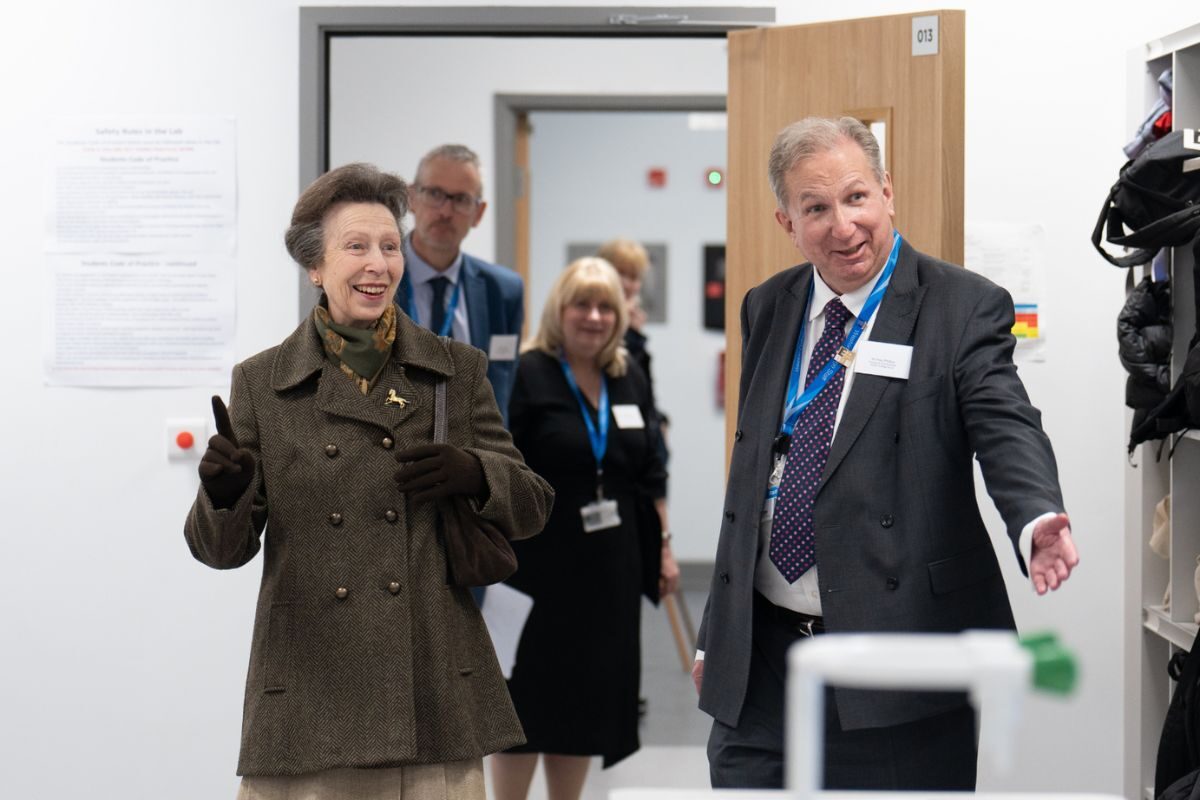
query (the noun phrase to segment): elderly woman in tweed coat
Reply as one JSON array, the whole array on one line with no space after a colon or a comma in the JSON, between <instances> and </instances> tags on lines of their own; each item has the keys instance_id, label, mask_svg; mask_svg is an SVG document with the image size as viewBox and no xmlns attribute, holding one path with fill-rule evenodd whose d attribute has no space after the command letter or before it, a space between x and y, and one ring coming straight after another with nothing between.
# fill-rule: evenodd
<instances>
[{"instance_id":1,"label":"elderly woman in tweed coat","mask_svg":"<svg viewBox=\"0 0 1200 800\"><path fill-rule=\"evenodd\" d=\"M289 252L324 293L315 309L284 342L235 366L228 412L219 397L213 401L218 430L200 464L202 483L184 529L195 558L219 570L245 565L264 547L263 573L251 646L238 774L243 776L238 798L367 798L415 794L429 800L484 800L481 757L524 741L483 622L467 590L449 585L434 500L464 494L478 514L514 539L540 532L553 501L550 487L526 466L503 426L486 374L486 356L470 346L438 337L410 321L392 302L403 271L401 222L407 207L404 181L362 163L334 169L314 182L298 200L286 238ZM447 444L432 444L434 391L438 381L447 381Z\"/></svg>"}]
</instances>

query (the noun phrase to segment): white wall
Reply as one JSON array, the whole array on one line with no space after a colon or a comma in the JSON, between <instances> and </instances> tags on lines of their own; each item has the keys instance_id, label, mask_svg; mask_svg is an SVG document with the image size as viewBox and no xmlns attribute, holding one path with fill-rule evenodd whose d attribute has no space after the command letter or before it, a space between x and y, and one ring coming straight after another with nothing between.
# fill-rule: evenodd
<instances>
[{"instance_id":1,"label":"white wall","mask_svg":"<svg viewBox=\"0 0 1200 800\"><path fill-rule=\"evenodd\" d=\"M7 798L215 798L231 796L257 566L221 574L191 562L180 531L196 482L191 469L166 466L161 452L164 418L206 414L209 389L120 391L45 388L37 342L44 287L42 182L48 120L59 114L150 113L233 116L238 120L239 220L237 353L243 357L280 340L295 324L296 276L278 242L297 192L297 1L49 0L6 10L6 44L0 49L1 173L0 231L8 252L8 362L0 426L5 453L0 491L5 549L0 571L8 609L0 622L0 796ZM1090 252L1087 233L1121 159L1119 147L1127 137L1123 92L1127 49L1198 20L1191 4L1093 3L1082 14L1074 3L959 3L967 8L967 218L1041 223L1047 228L1050 259L1048 321L1054 336L1047 364L1021 370L1059 451L1064 488L1083 552L1083 565L1065 593L1049 599L1014 597L1023 624L1058 628L1081 654L1084 692L1069 705L1034 704L1044 716L1022 727L1020 786L1120 792L1122 674L1120 670L1122 379L1114 358L1112 330L1124 276ZM916 10L909 4L882 0L835 5L780 4L781 23ZM398 89L426 81L429 70L397 63L392 80Z\"/></svg>"},{"instance_id":2,"label":"white wall","mask_svg":"<svg viewBox=\"0 0 1200 800\"><path fill-rule=\"evenodd\" d=\"M355 37L336 39L330 49L330 152L332 165L365 159L411 179L420 157L434 146L449 142L466 143L482 157L485 176L492 176L494 152L493 103L494 94L724 94L726 83L726 57L724 40L685 40L617 41L589 38L559 40L479 37L418 37L388 38ZM495 257L495 216L490 212L464 242L464 249L485 258ZM492 181L485 177L485 200L494 201ZM410 70L420 71L421 81L404 80Z\"/></svg>"}]
</instances>

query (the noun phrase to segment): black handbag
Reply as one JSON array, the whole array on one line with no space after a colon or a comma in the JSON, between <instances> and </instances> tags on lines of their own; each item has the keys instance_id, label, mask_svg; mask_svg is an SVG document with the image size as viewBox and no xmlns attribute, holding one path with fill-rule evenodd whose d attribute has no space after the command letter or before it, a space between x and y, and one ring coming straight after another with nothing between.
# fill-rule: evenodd
<instances>
[{"instance_id":1,"label":"black handbag","mask_svg":"<svg viewBox=\"0 0 1200 800\"><path fill-rule=\"evenodd\" d=\"M1117 181L1111 189L1102 209L1092 235L1092 242L1099 253L1112 264L1119 267L1135 266L1151 261L1159 248L1185 246L1194 239L1200 244L1200 170L1184 171L1184 162L1200 157L1200 137L1195 129L1174 131L1155 142L1122 167ZM1105 238L1109 243L1136 250L1124 256L1113 256L1101 244Z\"/></svg>"},{"instance_id":2,"label":"black handbag","mask_svg":"<svg viewBox=\"0 0 1200 800\"><path fill-rule=\"evenodd\" d=\"M441 537L446 553L448 584L467 588L485 586L505 580L517 571L517 559L510 542L501 530L489 521L479 516L472 508L468 499L460 495L437 501L436 506L439 512ZM435 385L434 422L434 443L445 443L447 434L446 405L446 383L443 379Z\"/></svg>"}]
</instances>

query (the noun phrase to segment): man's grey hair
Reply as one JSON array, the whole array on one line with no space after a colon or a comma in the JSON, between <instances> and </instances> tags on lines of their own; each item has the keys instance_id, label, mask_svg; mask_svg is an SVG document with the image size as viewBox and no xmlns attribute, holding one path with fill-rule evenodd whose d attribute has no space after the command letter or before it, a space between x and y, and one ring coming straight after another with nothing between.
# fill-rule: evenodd
<instances>
[{"instance_id":1,"label":"man's grey hair","mask_svg":"<svg viewBox=\"0 0 1200 800\"><path fill-rule=\"evenodd\" d=\"M419 182L423 170L430 161L437 159L443 159L459 163L469 164L473 166L480 175L480 191L482 195L482 170L479 156L467 146L460 144L443 144L427 152L420 160L414 178L414 182Z\"/></svg>"},{"instance_id":2,"label":"man's grey hair","mask_svg":"<svg viewBox=\"0 0 1200 800\"><path fill-rule=\"evenodd\" d=\"M846 140L856 143L864 152L877 180L883 183L884 173L878 141L867 126L855 118L846 116L838 119L815 117L807 117L789 125L778 133L771 150L769 160L769 181L780 209L787 211L789 199L787 195L786 176L800 162L833 149Z\"/></svg>"}]
</instances>

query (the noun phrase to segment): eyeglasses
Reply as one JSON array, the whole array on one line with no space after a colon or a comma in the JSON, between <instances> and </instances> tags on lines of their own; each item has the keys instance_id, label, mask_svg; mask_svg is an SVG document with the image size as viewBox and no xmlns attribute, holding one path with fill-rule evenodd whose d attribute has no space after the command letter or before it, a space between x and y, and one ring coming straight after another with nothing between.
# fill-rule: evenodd
<instances>
[{"instance_id":1,"label":"eyeglasses","mask_svg":"<svg viewBox=\"0 0 1200 800\"><path fill-rule=\"evenodd\" d=\"M455 212L465 215L475 211L481 199L466 193L449 193L437 187L429 187L421 185L414 186L424 202L434 208L442 208L447 201L451 204Z\"/></svg>"}]
</instances>

